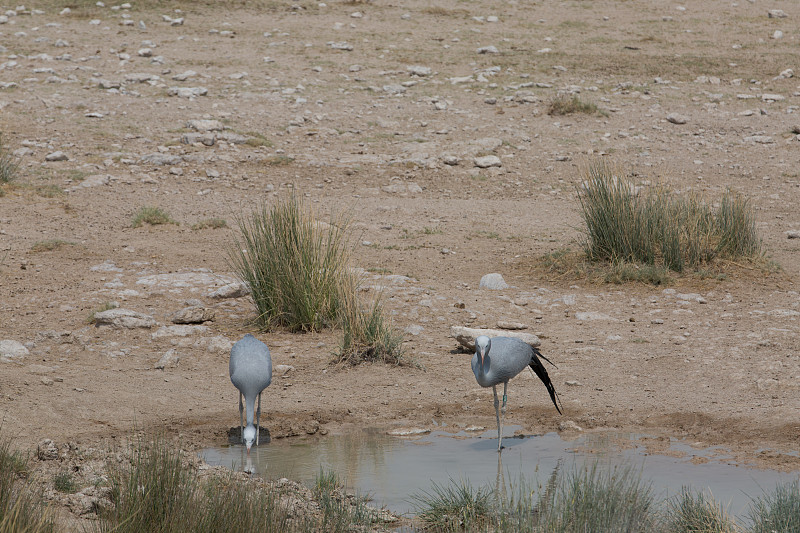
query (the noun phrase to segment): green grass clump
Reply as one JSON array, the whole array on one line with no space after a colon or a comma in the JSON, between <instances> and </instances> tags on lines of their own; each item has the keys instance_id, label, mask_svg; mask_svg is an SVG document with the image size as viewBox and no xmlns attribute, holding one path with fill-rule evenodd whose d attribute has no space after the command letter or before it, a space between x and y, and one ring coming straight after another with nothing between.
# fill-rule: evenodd
<instances>
[{"instance_id":1,"label":"green grass clump","mask_svg":"<svg viewBox=\"0 0 800 533\"><path fill-rule=\"evenodd\" d=\"M549 104L547 112L550 115L557 116L574 114L578 113L583 114L592 114L599 113L599 109L594 103L583 101L576 95L569 96L561 94L555 97Z\"/></svg>"},{"instance_id":2,"label":"green grass clump","mask_svg":"<svg viewBox=\"0 0 800 533\"><path fill-rule=\"evenodd\" d=\"M539 514L537 525L539 529L550 533L584 531L605 531L646 532L654 531L657 518L654 496L651 484L645 481L630 467L616 467L612 469L600 469L596 462L593 466L569 472L559 479L555 490L549 492L545 498L538 502Z\"/></svg>"},{"instance_id":3,"label":"green grass clump","mask_svg":"<svg viewBox=\"0 0 800 533\"><path fill-rule=\"evenodd\" d=\"M352 364L357 364L367 361L376 361L398 365L414 364L406 358L402 348L403 336L394 327L388 319L378 296L370 305L365 307L359 302L354 292L348 297L340 315L340 325L342 329L342 339L336 359L337 363L346 361Z\"/></svg>"},{"instance_id":4,"label":"green grass clump","mask_svg":"<svg viewBox=\"0 0 800 533\"><path fill-rule=\"evenodd\" d=\"M57 530L49 514L40 499L36 498L24 481L27 474L27 459L17 451L11 451L10 440L1 440L0 445L0 533L15 533L19 532L34 533L49 533Z\"/></svg>"},{"instance_id":5,"label":"green grass clump","mask_svg":"<svg viewBox=\"0 0 800 533\"><path fill-rule=\"evenodd\" d=\"M292 331L312 331L334 324L344 303L345 291L352 288L351 273L349 269L350 251L346 236L347 220L340 219L324 225L316 221L311 211L306 209L298 197L293 194L288 199L278 201L270 210L265 206L254 212L250 218L239 220L241 238L237 238L229 255L233 268L248 285L258 314L256 321L261 328L285 327Z\"/></svg>"},{"instance_id":6,"label":"green grass clump","mask_svg":"<svg viewBox=\"0 0 800 533\"><path fill-rule=\"evenodd\" d=\"M289 530L289 512L278 504L278 494L243 481L221 479L201 480L194 469L184 463L180 451L173 449L157 438L153 443L139 443L129 464L123 462L111 475L111 498L114 506L103 513L95 531L122 533L157 533L240 531L284 532Z\"/></svg>"},{"instance_id":7,"label":"green grass clump","mask_svg":"<svg viewBox=\"0 0 800 533\"><path fill-rule=\"evenodd\" d=\"M351 501L345 491L344 485L337 474L333 471L325 471L321 467L313 482L312 489L313 496L319 505L322 512L318 522L308 531L324 531L334 533L346 533L350 531L368 531L369 526L373 523L379 521L375 511L366 505L366 499L358 496Z\"/></svg>"},{"instance_id":8,"label":"green grass clump","mask_svg":"<svg viewBox=\"0 0 800 533\"><path fill-rule=\"evenodd\" d=\"M257 313L256 324L264 330L282 326L292 331L313 331L326 327L341 326L343 338L337 361L348 361L355 364L363 361L376 360L400 364L402 357L402 335L397 332L387 318L378 298L366 309L359 300L360 280L350 267L352 249L347 234L349 220L342 217L321 224L296 195L292 195L269 208L265 206L254 212L250 218L239 220L240 238L236 238L229 252L229 261L239 276L250 288Z\"/></svg>"},{"instance_id":9,"label":"green grass clump","mask_svg":"<svg viewBox=\"0 0 800 533\"><path fill-rule=\"evenodd\" d=\"M158 207L144 206L139 209L134 215L132 222L132 227L137 228L145 224L153 225L172 224L177 224L166 211Z\"/></svg>"},{"instance_id":10,"label":"green grass clump","mask_svg":"<svg viewBox=\"0 0 800 533\"><path fill-rule=\"evenodd\" d=\"M48 239L50 240L38 241L31 246L31 252L38 252L53 251L65 246L70 246L74 245L74 243L60 239Z\"/></svg>"},{"instance_id":11,"label":"green grass clump","mask_svg":"<svg viewBox=\"0 0 800 533\"><path fill-rule=\"evenodd\" d=\"M663 533L734 533L738 531L736 525L727 515L723 509L713 498L707 499L702 492L694 493L685 486L679 495L667 501L666 520Z\"/></svg>"},{"instance_id":12,"label":"green grass clump","mask_svg":"<svg viewBox=\"0 0 800 533\"><path fill-rule=\"evenodd\" d=\"M95 315L100 312L106 311L117 308L119 304L113 303L115 302L105 301L101 306L96 309L92 311L87 319L87 323L94 324L96 321Z\"/></svg>"},{"instance_id":13,"label":"green grass clump","mask_svg":"<svg viewBox=\"0 0 800 533\"><path fill-rule=\"evenodd\" d=\"M74 476L71 472L64 470L55 475L53 479L54 488L60 492L68 494L75 493L77 490L77 485Z\"/></svg>"},{"instance_id":14,"label":"green grass clump","mask_svg":"<svg viewBox=\"0 0 800 533\"><path fill-rule=\"evenodd\" d=\"M227 227L227 221L224 219L214 217L216 218L211 218L202 220L198 222L191 226L191 229L195 231L205 229L219 229Z\"/></svg>"},{"instance_id":15,"label":"green grass clump","mask_svg":"<svg viewBox=\"0 0 800 533\"><path fill-rule=\"evenodd\" d=\"M588 167L579 196L586 236L584 246L587 257L592 261L604 261L662 266L670 271L681 272L687 267L696 268L718 259L755 259L761 255L762 243L756 231L754 213L746 199L730 191L724 193L717 209L709 205L696 196L680 197L661 187L637 188L632 181L616 172L605 161Z\"/></svg>"},{"instance_id":16,"label":"green grass clump","mask_svg":"<svg viewBox=\"0 0 800 533\"><path fill-rule=\"evenodd\" d=\"M7 150L2 141L2 134L0 134L0 185L9 183L13 181L17 178L19 167L19 163Z\"/></svg>"},{"instance_id":17,"label":"green grass clump","mask_svg":"<svg viewBox=\"0 0 800 533\"><path fill-rule=\"evenodd\" d=\"M753 500L748 511L748 517L752 524L750 531L754 533L787 533L800 531L800 479L795 481L779 486L771 493L767 493Z\"/></svg>"},{"instance_id":18,"label":"green grass clump","mask_svg":"<svg viewBox=\"0 0 800 533\"><path fill-rule=\"evenodd\" d=\"M456 481L451 479L448 485L433 484L430 491L422 491L411 496L411 501L417 508L417 518L421 520L431 529L435 531L473 531L482 530L485 525L489 523L494 511L492 501L493 495L492 490L486 487L475 488L465 481Z\"/></svg>"}]
</instances>

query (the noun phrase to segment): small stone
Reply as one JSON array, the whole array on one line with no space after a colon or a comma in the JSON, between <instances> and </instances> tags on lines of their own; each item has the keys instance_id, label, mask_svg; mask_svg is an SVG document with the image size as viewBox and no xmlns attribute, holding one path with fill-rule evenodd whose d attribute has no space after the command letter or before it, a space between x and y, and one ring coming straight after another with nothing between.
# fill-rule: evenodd
<instances>
[{"instance_id":1,"label":"small stone","mask_svg":"<svg viewBox=\"0 0 800 533\"><path fill-rule=\"evenodd\" d=\"M423 435L428 433L432 430L425 428L397 428L399 429L389 430L386 434L393 436L416 436Z\"/></svg>"},{"instance_id":2,"label":"small stone","mask_svg":"<svg viewBox=\"0 0 800 533\"><path fill-rule=\"evenodd\" d=\"M497 321L497 327L501 329L508 330L523 330L528 328L528 325L519 322L505 321Z\"/></svg>"},{"instance_id":3,"label":"small stone","mask_svg":"<svg viewBox=\"0 0 800 533\"><path fill-rule=\"evenodd\" d=\"M204 322L213 320L215 317L215 313L214 309L198 306L190 306L175 312L170 318L171 322L175 324L199 324Z\"/></svg>"},{"instance_id":4,"label":"small stone","mask_svg":"<svg viewBox=\"0 0 800 533\"><path fill-rule=\"evenodd\" d=\"M569 386L582 386L584 385L580 382L576 380L569 380L565 381L565 384Z\"/></svg>"},{"instance_id":5,"label":"small stone","mask_svg":"<svg viewBox=\"0 0 800 533\"><path fill-rule=\"evenodd\" d=\"M670 113L666 118L667 121L671 123L680 125L688 123L688 118L680 114L676 113Z\"/></svg>"},{"instance_id":6,"label":"small stone","mask_svg":"<svg viewBox=\"0 0 800 533\"><path fill-rule=\"evenodd\" d=\"M494 155L485 155L487 156L475 157L474 160L474 165L479 168L501 167L502 163L499 157Z\"/></svg>"},{"instance_id":7,"label":"small stone","mask_svg":"<svg viewBox=\"0 0 800 533\"><path fill-rule=\"evenodd\" d=\"M500 273L490 273L483 276L482 277L479 283L479 287L492 290L501 290L509 288L509 286L505 281L503 277Z\"/></svg>"},{"instance_id":8,"label":"small stone","mask_svg":"<svg viewBox=\"0 0 800 533\"><path fill-rule=\"evenodd\" d=\"M559 423L559 430L563 432L566 431L571 431L582 432L583 429L573 421L569 420Z\"/></svg>"},{"instance_id":9,"label":"small stone","mask_svg":"<svg viewBox=\"0 0 800 533\"><path fill-rule=\"evenodd\" d=\"M180 357L175 349L171 349L166 352L163 355L159 360L159 361L155 363L154 368L162 370L167 367L173 367L177 365L180 359Z\"/></svg>"},{"instance_id":10,"label":"small stone","mask_svg":"<svg viewBox=\"0 0 800 533\"><path fill-rule=\"evenodd\" d=\"M290 365L280 364L273 367L273 373L282 376L284 376L290 372L295 370L295 367Z\"/></svg>"},{"instance_id":11,"label":"small stone","mask_svg":"<svg viewBox=\"0 0 800 533\"><path fill-rule=\"evenodd\" d=\"M49 162L68 161L68 156L64 152L60 151L55 151L45 156L45 160Z\"/></svg>"},{"instance_id":12,"label":"small stone","mask_svg":"<svg viewBox=\"0 0 800 533\"><path fill-rule=\"evenodd\" d=\"M782 10L780 9L773 9L768 11L768 18L785 18L789 16Z\"/></svg>"},{"instance_id":13,"label":"small stone","mask_svg":"<svg viewBox=\"0 0 800 533\"><path fill-rule=\"evenodd\" d=\"M208 293L208 297L216 299L221 299L238 298L246 295L250 293L249 287L243 283L231 283L217 289Z\"/></svg>"},{"instance_id":14,"label":"small stone","mask_svg":"<svg viewBox=\"0 0 800 533\"><path fill-rule=\"evenodd\" d=\"M430 76L432 73L432 68L428 67L416 65L406 67L408 73L413 76L424 77Z\"/></svg>"},{"instance_id":15,"label":"small stone","mask_svg":"<svg viewBox=\"0 0 800 533\"><path fill-rule=\"evenodd\" d=\"M6 362L19 361L29 354L29 350L21 343L14 340L6 339L4 340L0 340L0 362Z\"/></svg>"},{"instance_id":16,"label":"small stone","mask_svg":"<svg viewBox=\"0 0 800 533\"><path fill-rule=\"evenodd\" d=\"M109 325L116 328L134 329L135 328L150 328L156 325L155 319L151 316L128 309L118 308L105 311L97 312L93 314L94 323L98 326Z\"/></svg>"},{"instance_id":17,"label":"small stone","mask_svg":"<svg viewBox=\"0 0 800 533\"><path fill-rule=\"evenodd\" d=\"M800 230L789 230L784 233L786 234L788 239L800 239Z\"/></svg>"},{"instance_id":18,"label":"small stone","mask_svg":"<svg viewBox=\"0 0 800 533\"><path fill-rule=\"evenodd\" d=\"M499 50L494 46L483 46L485 47L481 47L476 50L478 54L498 54Z\"/></svg>"},{"instance_id":19,"label":"small stone","mask_svg":"<svg viewBox=\"0 0 800 533\"><path fill-rule=\"evenodd\" d=\"M37 456L40 461L58 460L58 449L55 444L51 439L44 439L38 443L37 448Z\"/></svg>"}]
</instances>

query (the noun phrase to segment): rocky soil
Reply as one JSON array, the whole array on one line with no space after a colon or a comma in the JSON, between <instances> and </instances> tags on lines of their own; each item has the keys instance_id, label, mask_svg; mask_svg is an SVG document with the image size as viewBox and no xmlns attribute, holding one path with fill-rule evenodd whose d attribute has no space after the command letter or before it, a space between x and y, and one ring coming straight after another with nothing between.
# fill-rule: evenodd
<instances>
[{"instance_id":1,"label":"rocky soil","mask_svg":"<svg viewBox=\"0 0 800 533\"><path fill-rule=\"evenodd\" d=\"M541 338L541 351L559 366L549 371L566 411L559 417L537 378L523 374L510 384L508 420L528 432L625 430L686 439L697 446L724 445L740 460L786 471L800 469L796 449L800 434L800 299L797 291L800 176L800 82L796 77L800 5L774 0L670 3L658 2L417 1L375 2L211 2L106 4L45 2L3 6L0 18L0 125L3 147L21 162L16 180L2 188L0 207L0 400L3 433L31 450L44 439L105 450L137 429L169 432L187 450L224 443L227 429L238 422L237 393L227 378L229 346L248 331L253 308L226 261L240 219L294 189L323 219L340 212L352 213L357 265L372 291L382 286L387 309L405 336L405 348L424 368L382 366L336 367L329 364L340 338L335 330L295 335L280 331L256 334L270 346L278 370L265 396L264 417L274 439L360 427L429 427L434 419L454 428L495 423L490 392L478 387L450 326L491 327L515 322ZM768 256L780 271L727 263L663 286L606 284L538 267L544 254L580 249L580 215L575 192L587 164L604 157L646 184L660 181L678 192L718 199L727 188L745 194L755 208ZM564 93L598 105L597 114L548 115L549 103ZM168 211L176 224L133 227L133 214L144 205ZM500 285L480 287L480 279L498 273Z\"/></svg>"}]
</instances>

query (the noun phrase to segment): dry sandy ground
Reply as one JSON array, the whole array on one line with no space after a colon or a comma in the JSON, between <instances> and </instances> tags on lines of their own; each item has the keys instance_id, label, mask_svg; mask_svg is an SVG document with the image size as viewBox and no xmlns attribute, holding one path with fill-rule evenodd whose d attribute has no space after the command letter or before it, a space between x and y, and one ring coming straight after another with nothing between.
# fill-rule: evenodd
<instances>
[{"instance_id":1,"label":"dry sandy ground","mask_svg":"<svg viewBox=\"0 0 800 533\"><path fill-rule=\"evenodd\" d=\"M47 438L96 445L130 434L134 427L179 435L187 448L219 444L237 420L237 393L228 380L226 347L245 333L254 310L248 298L212 299L207 295L232 274L225 258L240 218L296 188L321 217L348 210L353 216L356 265L369 271L368 283L386 285L386 306L405 335L405 348L425 369L385 366L331 367L339 333L257 333L272 349L274 362L295 368L275 378L264 396L266 424L276 437L368 426L493 425L491 392L480 389L449 331L450 325L490 326L503 319L523 323L542 338L541 350L559 366L549 371L566 409L559 417L540 383L525 373L510 383L508 420L531 432L553 431L569 420L588 430L621 429L729 447L740 459L783 470L800 469L796 452L800 431L800 302L795 285L800 240L786 238L800 227L798 214L800 81L783 71L797 67L799 4L774 1L650 2L584 1L562 2L333 2L324 5L310 2L184 3L180 13L139 1L127 10L78 1L67 14L54 2L32 4L0 26L0 124L5 148L21 155L19 177L0 199L0 338L26 344L28 354L0 364L2 430L24 448ZM692 276L673 280L668 287L604 284L533 268L545 253L581 247L576 189L584 165L603 156L646 181L662 180L676 191L719 197L728 186L751 199L769 258L783 268L778 273L725 264L723 278ZM217 312L205 330L182 337L156 333L192 297ZM89 314L110 302L154 317L154 327L130 329L88 325ZM547 104L564 91L596 104L603 113L550 116ZM131 228L133 213L142 206L160 206L180 224ZM477 288L482 274L500 272L512 287L499 292ZM198 139L188 120L217 119L226 129ZM157 370L153 365L171 348L181 357L177 365ZM502 167L476 168L475 155L498 155ZM171 87L207 88L206 96L171 96ZM226 229L191 229L210 217L227 220ZM148 154L172 156L163 166L149 162ZM45 161L56 150L67 155L64 161ZM666 120L672 112L684 116L684 125ZM67 241L43 252L42 242ZM172 78L192 69L185 82Z\"/></svg>"}]
</instances>

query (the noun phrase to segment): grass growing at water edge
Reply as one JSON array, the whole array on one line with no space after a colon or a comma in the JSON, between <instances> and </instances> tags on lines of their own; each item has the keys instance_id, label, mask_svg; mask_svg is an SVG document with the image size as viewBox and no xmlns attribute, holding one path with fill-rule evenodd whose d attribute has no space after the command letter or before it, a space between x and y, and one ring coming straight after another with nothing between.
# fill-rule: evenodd
<instances>
[{"instance_id":1,"label":"grass growing at water edge","mask_svg":"<svg viewBox=\"0 0 800 533\"><path fill-rule=\"evenodd\" d=\"M666 523L663 533L680 533L691 532L714 533L737 533L738 530L735 523L728 516L720 504L714 500L713 496L706 497L702 492L693 492L684 486L680 494L667 502Z\"/></svg>"},{"instance_id":2,"label":"grass growing at water edge","mask_svg":"<svg viewBox=\"0 0 800 533\"><path fill-rule=\"evenodd\" d=\"M773 492L765 494L753 500L748 512L748 517L752 523L751 533L787 533L800 531L800 479L793 482L778 486Z\"/></svg>"}]
</instances>

